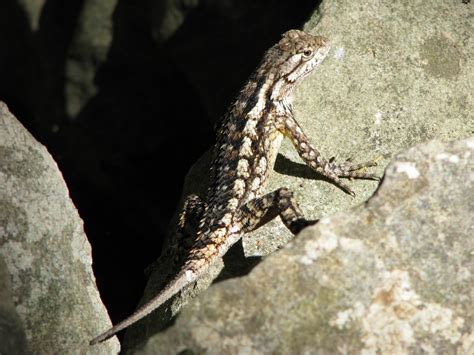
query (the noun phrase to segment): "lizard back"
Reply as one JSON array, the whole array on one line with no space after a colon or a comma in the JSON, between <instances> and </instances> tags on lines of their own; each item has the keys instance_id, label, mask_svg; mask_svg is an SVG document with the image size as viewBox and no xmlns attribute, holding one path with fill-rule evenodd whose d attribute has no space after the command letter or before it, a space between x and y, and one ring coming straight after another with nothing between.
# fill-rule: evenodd
<instances>
[{"instance_id":1,"label":"lizard back","mask_svg":"<svg viewBox=\"0 0 474 355\"><path fill-rule=\"evenodd\" d=\"M282 138L286 134L285 119L292 116L291 99L293 88L316 67L323 61L330 49L325 37L314 36L298 30L291 30L283 34L282 39L266 52L258 68L251 76L231 105L218 130L213 162L211 166L211 183L208 191L207 202L194 239L195 241L181 270L161 292L126 319L92 340L91 345L101 342L111 337L116 333L141 319L164 303L184 287L197 279L218 257L223 255L242 235L242 227L239 220L239 209L246 203L260 196L268 175L273 166Z\"/></svg>"},{"instance_id":2,"label":"lizard back","mask_svg":"<svg viewBox=\"0 0 474 355\"><path fill-rule=\"evenodd\" d=\"M211 168L211 181L207 198L208 205L198 229L196 243L186 267L198 270L202 266L207 265L209 260L224 254L228 249L241 235L236 213L242 205L260 195L270 172L273 167L284 133L282 119L292 112L292 89L317 66L324 60L330 48L326 39L320 36L314 36L298 30L291 30L283 34L282 39L267 51L257 69L251 76L231 105L217 132L217 139L214 148L214 158Z\"/></svg>"}]
</instances>

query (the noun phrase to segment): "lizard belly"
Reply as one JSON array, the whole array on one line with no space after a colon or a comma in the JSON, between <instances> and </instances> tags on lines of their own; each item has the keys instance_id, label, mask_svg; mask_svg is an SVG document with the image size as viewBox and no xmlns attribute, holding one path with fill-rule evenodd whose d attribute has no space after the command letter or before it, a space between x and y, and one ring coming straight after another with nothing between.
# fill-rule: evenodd
<instances>
[{"instance_id":1,"label":"lizard belly","mask_svg":"<svg viewBox=\"0 0 474 355\"><path fill-rule=\"evenodd\" d=\"M266 177L268 176L269 172L273 169L276 159L277 156L280 149L283 137L283 135L280 131L276 130L272 135L270 138L270 142L269 146L270 148L267 154L268 158L268 164L266 173Z\"/></svg>"}]
</instances>

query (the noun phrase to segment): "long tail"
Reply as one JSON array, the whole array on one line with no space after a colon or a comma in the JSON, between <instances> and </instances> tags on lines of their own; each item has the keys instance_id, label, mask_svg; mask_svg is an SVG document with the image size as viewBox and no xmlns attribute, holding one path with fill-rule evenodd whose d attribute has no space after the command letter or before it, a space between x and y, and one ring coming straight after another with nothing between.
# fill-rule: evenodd
<instances>
[{"instance_id":1,"label":"long tail","mask_svg":"<svg viewBox=\"0 0 474 355\"><path fill-rule=\"evenodd\" d=\"M137 310L129 317L119 323L100 335L90 341L90 346L104 341L115 335L118 332L128 327L141 319L153 311L169 299L184 287L197 279L197 275L190 270L186 271L183 270L156 296L151 300Z\"/></svg>"}]
</instances>

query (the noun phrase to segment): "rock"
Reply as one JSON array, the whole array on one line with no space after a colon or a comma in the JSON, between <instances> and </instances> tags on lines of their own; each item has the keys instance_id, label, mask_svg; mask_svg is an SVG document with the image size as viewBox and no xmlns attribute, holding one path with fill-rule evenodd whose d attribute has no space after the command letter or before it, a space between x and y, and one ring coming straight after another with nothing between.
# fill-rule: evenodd
<instances>
[{"instance_id":1,"label":"rock","mask_svg":"<svg viewBox=\"0 0 474 355\"><path fill-rule=\"evenodd\" d=\"M104 65L111 48L113 36L113 14L117 4L117 0L110 0L98 2L85 0L77 22L78 25L74 37L70 46L67 61L65 66L66 76L65 91L66 111L69 117L75 117L84 107L98 92L97 83L97 71L100 66Z\"/></svg>"},{"instance_id":2,"label":"rock","mask_svg":"<svg viewBox=\"0 0 474 355\"><path fill-rule=\"evenodd\" d=\"M417 146L401 154L389 165L382 185L367 203L322 219L317 225L306 229L282 250L269 256L246 276L217 283L187 306L171 327L151 337L146 345L135 353L146 354L204 353L209 354L234 353L337 353L392 354L424 352L470 354L474 352L474 317L472 287L474 283L472 221L474 210L474 180L472 174L474 163L474 138L452 143L431 142Z\"/></svg>"},{"instance_id":3,"label":"rock","mask_svg":"<svg viewBox=\"0 0 474 355\"><path fill-rule=\"evenodd\" d=\"M327 157L336 156L341 160L351 157L357 162L383 157L375 173L381 176L386 165L396 153L412 146L435 138L444 141L465 138L474 134L470 83L474 81L472 63L472 45L469 40L472 27L466 6L461 3L448 3L441 1L417 4L408 1L374 4L358 1L349 3L328 0L321 3L319 12L314 14L305 27L306 31L325 35L331 40L332 50L327 60L297 89L295 103L296 117L315 146ZM294 192L303 210L309 218L318 219L360 204L371 196L377 188L377 181L350 181L357 195L354 200L335 186L320 179L303 164L289 141L284 142L267 188L269 192L285 185ZM286 245L293 237L277 219L243 238L243 245L236 245L227 258L219 279L245 274L260 258ZM209 285L222 268L222 264L194 285L128 332L125 347L131 352L143 340L144 334L154 334L165 328L170 318L177 314L184 304ZM192 169L187 179L184 195L191 192L205 192L209 159L206 155ZM165 267L158 267L150 280L142 302L157 294L166 279ZM401 273L388 277L386 282L409 282L412 276ZM267 306L266 311L280 314L280 310ZM155 335L162 341L163 336Z\"/></svg>"},{"instance_id":4,"label":"rock","mask_svg":"<svg viewBox=\"0 0 474 355\"><path fill-rule=\"evenodd\" d=\"M46 1L44 0L35 0L31 1L15 1L18 7L22 9L24 13L26 18L28 19L30 28L34 31L38 31L40 26L40 22L41 14L44 8Z\"/></svg>"},{"instance_id":5,"label":"rock","mask_svg":"<svg viewBox=\"0 0 474 355\"><path fill-rule=\"evenodd\" d=\"M187 0L183 1L179 0L164 0L166 1L153 2L150 4L151 8L151 22L152 34L155 41L160 45L164 44L168 40L176 33L183 24L191 12L200 4L200 0Z\"/></svg>"},{"instance_id":6,"label":"rock","mask_svg":"<svg viewBox=\"0 0 474 355\"><path fill-rule=\"evenodd\" d=\"M111 324L96 288L91 266L92 260L90 246L83 229L83 224L74 205L69 197L68 191L56 164L45 148L36 141L9 112L5 104L0 101L0 187L0 257L4 260L8 270L8 277L11 281L11 296L17 312L24 326L29 349L34 353L87 353L90 349L87 342L100 331ZM115 339L95 349L107 353L115 353L119 351L119 342ZM2 282L2 295L7 291ZM19 337L19 346L24 346Z\"/></svg>"},{"instance_id":7,"label":"rock","mask_svg":"<svg viewBox=\"0 0 474 355\"><path fill-rule=\"evenodd\" d=\"M15 309L11 293L11 289L10 274L2 257L0 255L0 354L13 354L17 353L24 354L28 353L27 346L26 337L23 323Z\"/></svg>"},{"instance_id":8,"label":"rock","mask_svg":"<svg viewBox=\"0 0 474 355\"><path fill-rule=\"evenodd\" d=\"M328 0L321 3L320 9L305 26L305 31L326 35L331 41L332 49L327 60L297 88L294 106L296 118L310 139L325 157L336 156L340 161L351 157L357 162L383 157L376 172L381 176L386 165L395 154L416 144L434 139L451 140L466 138L474 134L473 97L470 83L474 82L473 49L469 35L474 29L465 5L437 1L414 6L413 2L374 4L358 1L348 3ZM285 186L293 190L302 208L310 218L318 218L360 203L372 195L377 187L377 182L358 180L350 183L357 195L354 200L334 185L320 179L303 163L289 140L284 140L266 191ZM266 255L286 243L292 236L277 219L254 233L251 238L243 239L246 256ZM186 193L199 191L203 194L210 159L204 157L191 172L187 182ZM438 29L441 37L437 37L432 33L431 26ZM443 57L440 63L432 61ZM449 12L449 18L441 15ZM416 13L418 20L412 19Z\"/></svg>"}]
</instances>

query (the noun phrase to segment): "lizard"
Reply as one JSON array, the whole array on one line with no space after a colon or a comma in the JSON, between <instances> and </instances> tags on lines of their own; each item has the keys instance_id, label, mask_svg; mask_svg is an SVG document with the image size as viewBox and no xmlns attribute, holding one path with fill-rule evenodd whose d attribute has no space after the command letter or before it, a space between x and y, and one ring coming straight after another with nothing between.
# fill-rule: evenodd
<instances>
[{"instance_id":1,"label":"lizard","mask_svg":"<svg viewBox=\"0 0 474 355\"><path fill-rule=\"evenodd\" d=\"M191 216L197 226L193 244L184 263L176 275L158 294L129 317L93 339L91 345L104 341L146 316L177 293L184 287L194 282L244 234L279 216L287 228L294 234L317 221L305 218L292 193L288 188L282 187L263 196L262 192L269 173L273 167L283 137L289 138L302 159L308 166L352 196L354 192L341 178L379 179L373 174L366 172L364 168L377 165L375 160L360 164L353 164L348 161L338 164L332 159L326 160L311 143L295 119L292 105L293 89L308 75L324 61L330 49L329 39L294 29L284 33L280 41L266 51L260 64L240 91L224 116L218 129L210 175L211 181L205 201L194 195L188 196L180 215L178 226L182 231L186 229L186 216Z\"/></svg>"}]
</instances>

